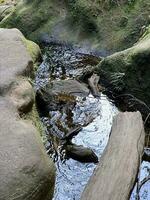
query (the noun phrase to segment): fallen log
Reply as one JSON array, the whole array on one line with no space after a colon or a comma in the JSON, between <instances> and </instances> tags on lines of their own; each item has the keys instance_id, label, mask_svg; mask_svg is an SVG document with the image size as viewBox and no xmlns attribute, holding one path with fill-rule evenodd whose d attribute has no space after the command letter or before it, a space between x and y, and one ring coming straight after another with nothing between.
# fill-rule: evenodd
<instances>
[{"instance_id":1,"label":"fallen log","mask_svg":"<svg viewBox=\"0 0 150 200\"><path fill-rule=\"evenodd\" d=\"M126 113L121 113L116 116L114 120L110 137L108 144L104 152L103 156L102 156L98 165L87 185L82 195L81 200L128 200L134 185L138 171L143 151L145 134L141 114L138 112L124 112Z\"/></svg>"}]
</instances>

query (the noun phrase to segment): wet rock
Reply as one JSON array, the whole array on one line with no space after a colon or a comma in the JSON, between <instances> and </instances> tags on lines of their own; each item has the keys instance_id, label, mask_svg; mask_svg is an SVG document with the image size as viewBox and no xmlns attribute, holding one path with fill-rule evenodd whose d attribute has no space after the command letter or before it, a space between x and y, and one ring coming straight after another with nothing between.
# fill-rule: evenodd
<instances>
[{"instance_id":1,"label":"wet rock","mask_svg":"<svg viewBox=\"0 0 150 200\"><path fill-rule=\"evenodd\" d=\"M150 149L146 149L145 148L144 153L142 157L143 160L149 162L150 162Z\"/></svg>"},{"instance_id":2,"label":"wet rock","mask_svg":"<svg viewBox=\"0 0 150 200\"><path fill-rule=\"evenodd\" d=\"M68 103L70 104L68 105L73 104L76 102L75 97L77 96L84 97L88 96L89 92L89 89L83 84L75 80L68 79L70 80L57 80L53 81L47 85L43 88L38 91L37 92L36 96L37 104L42 113L45 114L51 110L55 110L58 109L58 106L64 106L64 104Z\"/></svg>"},{"instance_id":3,"label":"wet rock","mask_svg":"<svg viewBox=\"0 0 150 200\"><path fill-rule=\"evenodd\" d=\"M66 153L67 157L69 157L75 160L86 163L87 161L87 163L91 162L96 163L98 162L98 158L96 154L89 148L84 147L80 145L70 144L71 145L67 145L66 148Z\"/></svg>"},{"instance_id":4,"label":"wet rock","mask_svg":"<svg viewBox=\"0 0 150 200\"><path fill-rule=\"evenodd\" d=\"M75 60L70 63L75 64L76 64L76 67L84 67L90 65L90 66L94 66L98 64L99 64L99 63L101 60L101 58L93 55L81 53L79 53L79 57L80 56L78 60L75 56Z\"/></svg>"},{"instance_id":5,"label":"wet rock","mask_svg":"<svg viewBox=\"0 0 150 200\"><path fill-rule=\"evenodd\" d=\"M150 72L150 32L148 31L134 46L130 48L120 52L118 52L114 54L103 59L100 63L97 68L98 72L96 73L100 74L101 80L108 90L112 92L117 93L117 96L121 94L127 94L135 96L135 99L139 99L141 101L145 102L149 108L150 102L149 103L150 95L150 78L149 80ZM137 102L136 100L135 103L135 108L136 106ZM149 112L149 109L147 109L147 112ZM132 106L134 106L133 103ZM144 107L143 110L145 109Z\"/></svg>"},{"instance_id":6,"label":"wet rock","mask_svg":"<svg viewBox=\"0 0 150 200\"><path fill-rule=\"evenodd\" d=\"M88 89L84 84L79 82L75 80L70 79L68 80L64 80L54 81L51 83L50 84L46 90L50 95L57 95L63 93L69 94L69 95L85 97L89 94L89 90Z\"/></svg>"}]
</instances>

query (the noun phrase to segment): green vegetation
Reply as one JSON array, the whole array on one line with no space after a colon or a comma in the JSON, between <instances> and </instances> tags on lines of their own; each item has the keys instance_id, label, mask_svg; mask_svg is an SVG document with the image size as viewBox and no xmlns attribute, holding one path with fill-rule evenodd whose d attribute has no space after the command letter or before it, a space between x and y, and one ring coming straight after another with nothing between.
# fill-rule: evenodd
<instances>
[{"instance_id":1,"label":"green vegetation","mask_svg":"<svg viewBox=\"0 0 150 200\"><path fill-rule=\"evenodd\" d=\"M0 22L0 27L5 27L10 28L15 27L19 29L24 33L27 38L31 39L37 42L45 34L52 35L71 42L81 42L87 39L92 46L98 48L102 49L109 52L113 52L125 49L133 45L139 38L143 33L150 22L150 0L95 0L97 1L89 0L65 0L61 1L55 0L42 0L44 1L35 0L31 1L27 0L19 1L19 2L15 10Z\"/></svg>"},{"instance_id":2,"label":"green vegetation","mask_svg":"<svg viewBox=\"0 0 150 200\"><path fill-rule=\"evenodd\" d=\"M0 0L0 4L4 3L6 1L4 0Z\"/></svg>"},{"instance_id":3,"label":"green vegetation","mask_svg":"<svg viewBox=\"0 0 150 200\"><path fill-rule=\"evenodd\" d=\"M50 26L53 21L55 16L58 16L58 12L59 8L57 7L55 7L55 5L54 1L48 0L41 1L37 0L31 1L25 1L25 0L19 2L15 10L1 22L0 26L2 27L13 28L17 28L22 32L23 32L25 36L28 36L28 38L34 38L34 41L37 41L40 36L40 33L50 31L45 29L50 29Z\"/></svg>"},{"instance_id":4,"label":"green vegetation","mask_svg":"<svg viewBox=\"0 0 150 200\"><path fill-rule=\"evenodd\" d=\"M99 47L111 51L116 51L124 49L133 45L139 38L142 35L144 27L148 26L150 22L150 15L149 17L150 9L150 1L148 0L98 0L94 1L90 0L66 0L67 4L69 8L69 15L71 19L72 24L77 24L82 25L83 31L88 30L86 31L97 33L93 36L97 38L95 43L99 43Z\"/></svg>"},{"instance_id":5,"label":"green vegetation","mask_svg":"<svg viewBox=\"0 0 150 200\"><path fill-rule=\"evenodd\" d=\"M107 73L107 78L112 84L112 88L117 86L122 87L123 92L125 92L134 95L139 99L146 103L148 105L150 105L149 101L150 97L150 81L149 77L150 73L150 32L149 34L147 33L145 37L143 35L142 37L137 44L136 43L133 47L123 51L114 54L106 58L99 64L98 68L97 68L99 72L103 71L106 75ZM111 78L116 74L118 77L118 73L124 75L115 81ZM123 82L123 84L119 83Z\"/></svg>"},{"instance_id":6,"label":"green vegetation","mask_svg":"<svg viewBox=\"0 0 150 200\"><path fill-rule=\"evenodd\" d=\"M36 103L34 102L33 106L30 112L26 112L28 113L22 115L22 117L26 120L31 120L35 127L37 128L38 132L42 138L43 142L46 142L46 138L44 132L44 128L40 119L39 114L37 110ZM22 40L33 61L34 65L33 74L36 70L37 64L39 57L41 57L41 52L39 46L35 43L29 40L28 40L24 37L22 37ZM28 78L28 80L31 84L32 86L34 80L30 78Z\"/></svg>"},{"instance_id":7,"label":"green vegetation","mask_svg":"<svg viewBox=\"0 0 150 200\"><path fill-rule=\"evenodd\" d=\"M27 50L31 56L34 63L36 63L41 56L41 51L38 45L35 43L31 41L26 39L26 38L23 37L22 39L27 49Z\"/></svg>"},{"instance_id":8,"label":"green vegetation","mask_svg":"<svg viewBox=\"0 0 150 200\"><path fill-rule=\"evenodd\" d=\"M68 7L69 15L69 17L68 15L71 24L73 25L73 24L79 27L81 27L81 30L86 33L91 33L98 32L98 28L95 22L94 16L90 15L90 9L88 7L84 7L77 2L79 1L75 1L71 0L70 1L66 1L67 7Z\"/></svg>"},{"instance_id":9,"label":"green vegetation","mask_svg":"<svg viewBox=\"0 0 150 200\"><path fill-rule=\"evenodd\" d=\"M24 119L27 120L31 120L34 125L37 129L39 134L40 134L40 138L41 136L44 143L45 142L47 141L46 138L43 125L40 119L39 114L37 110L36 105L34 104L32 109L31 112L30 112L23 116Z\"/></svg>"}]
</instances>

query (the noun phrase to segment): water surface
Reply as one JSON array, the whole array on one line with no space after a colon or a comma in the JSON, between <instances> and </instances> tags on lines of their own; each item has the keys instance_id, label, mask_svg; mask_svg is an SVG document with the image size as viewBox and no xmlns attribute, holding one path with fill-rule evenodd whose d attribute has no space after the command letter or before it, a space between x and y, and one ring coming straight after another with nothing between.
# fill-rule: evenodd
<instances>
[{"instance_id":1,"label":"water surface","mask_svg":"<svg viewBox=\"0 0 150 200\"><path fill-rule=\"evenodd\" d=\"M72 142L78 145L82 145L85 147L90 147L96 154L100 158L108 142L110 132L112 124L113 118L119 111L113 103L102 93L99 98L93 97L91 93L87 98L76 98L76 103L74 107L70 109L69 117L65 109L63 111L58 109L57 111L49 110L50 118L46 117L42 117L41 119L47 129L46 134L47 138L50 138L55 135L58 139L64 135L63 130L69 130L70 126L82 125L83 129L79 133L73 140ZM52 80L58 80L62 79L75 78L82 73L84 68L91 64L92 65L98 61L99 57L95 56L90 52L85 51L81 48L77 48L69 45L51 44L48 48L47 46L44 56L44 60L38 70L35 83L35 88L38 89L42 87ZM57 169L56 183L55 192L53 200L79 200L84 188L97 165L90 163L81 163L72 159L63 159L58 147L57 156L54 148L53 142L49 140L45 144L45 146L49 155L55 162ZM150 200L150 194L149 190L150 186L150 182L148 182L141 188L140 195L140 200ZM141 167L140 176L140 180L143 180L150 172L150 163L143 161ZM136 200L136 186L132 193L130 200ZM56 123L59 119L62 129L59 128Z\"/></svg>"}]
</instances>

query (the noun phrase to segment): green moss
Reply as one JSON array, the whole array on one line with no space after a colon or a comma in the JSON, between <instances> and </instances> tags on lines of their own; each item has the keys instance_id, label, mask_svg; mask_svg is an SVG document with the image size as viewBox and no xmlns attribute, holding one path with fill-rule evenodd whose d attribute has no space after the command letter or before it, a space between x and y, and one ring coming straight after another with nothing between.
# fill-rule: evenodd
<instances>
[{"instance_id":1,"label":"green moss","mask_svg":"<svg viewBox=\"0 0 150 200\"><path fill-rule=\"evenodd\" d=\"M69 12L69 19L71 24L75 24L76 26L80 26L82 31L82 32L86 32L88 34L98 32L97 26L95 22L94 17L90 14L90 10L89 8L84 6L78 1L68 1L67 4Z\"/></svg>"},{"instance_id":2,"label":"green moss","mask_svg":"<svg viewBox=\"0 0 150 200\"><path fill-rule=\"evenodd\" d=\"M5 0L0 0L0 4L5 3Z\"/></svg>"},{"instance_id":3,"label":"green moss","mask_svg":"<svg viewBox=\"0 0 150 200\"><path fill-rule=\"evenodd\" d=\"M1 23L0 24L1 27L14 28L14 27L19 29L24 35L30 39L32 39L35 41L37 41L40 33L39 34L39 30L41 30L42 33L43 26L44 28L46 24L50 24L49 21L53 21L53 19L56 15L58 18L59 8L56 6L55 8L56 1L51 0L47 0L41 1L36 0L32 1L20 1L13 12L10 15L3 19ZM34 36L37 35L37 38L32 38L32 36ZM50 29L50 27L47 27L47 29ZM35 33L37 33L38 31L38 34Z\"/></svg>"},{"instance_id":4,"label":"green moss","mask_svg":"<svg viewBox=\"0 0 150 200\"><path fill-rule=\"evenodd\" d=\"M31 41L26 39L23 37L22 39L27 49L27 50L31 56L34 63L38 60L41 55L41 51L38 45L35 43Z\"/></svg>"},{"instance_id":5,"label":"green moss","mask_svg":"<svg viewBox=\"0 0 150 200\"><path fill-rule=\"evenodd\" d=\"M27 113L24 117L24 119L29 120L31 120L36 128L37 128L38 132L39 133L41 138L42 138L43 142L46 142L46 137L44 133L45 131L42 123L40 119L39 114L37 110L36 105L34 104L32 109L31 112Z\"/></svg>"},{"instance_id":6,"label":"green moss","mask_svg":"<svg viewBox=\"0 0 150 200\"><path fill-rule=\"evenodd\" d=\"M132 47L124 51L119 52L114 54L113 55L106 58L100 63L98 67L98 71L99 73L103 70L107 75L107 77L108 81L113 83L112 79L111 78L112 74L119 73L117 74L122 73L124 74L123 79L124 84L123 85L123 89L125 89L126 93L129 93L134 95L149 105L150 105L150 78L149 80L150 72L150 34L148 34L137 43ZM113 85L112 83L112 87L113 89Z\"/></svg>"},{"instance_id":7,"label":"green moss","mask_svg":"<svg viewBox=\"0 0 150 200\"><path fill-rule=\"evenodd\" d=\"M40 119L39 114L37 110L35 102L34 103L31 111L21 117L25 118L23 119L31 120L37 129L40 134L41 138L42 136L43 141L46 141L46 139L44 135L44 129L42 123ZM27 49L27 50L31 56L31 57L33 61L34 65L35 66L37 66L36 62L38 61L39 57L40 55L41 57L41 52L39 46L35 43L29 40L28 40L24 37L22 37L22 40ZM33 81L32 79L28 79L28 80L31 84L32 85L33 85ZM35 67L34 66L34 68L35 71Z\"/></svg>"},{"instance_id":8,"label":"green moss","mask_svg":"<svg viewBox=\"0 0 150 200\"><path fill-rule=\"evenodd\" d=\"M106 51L112 52L125 49L133 45L139 38L142 34L142 27L147 26L150 22L149 14L150 12L150 0L117 1L101 0L102 1L97 0L93 2L93 0L65 0L61 1L55 0L48 0L38 1L40 0L27 1L24 0L19 3L13 12L2 20L0 27L5 27L10 28L15 27L19 29L24 33L26 37L35 41L38 42L43 35L46 34L50 35L55 32L55 28L57 25L57 33L60 27L60 31L55 36L59 35L61 39L65 39L69 41L78 42L87 39L93 46Z\"/></svg>"}]
</instances>

